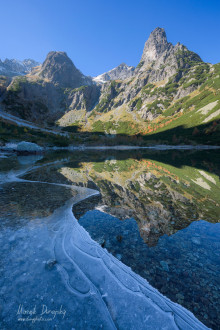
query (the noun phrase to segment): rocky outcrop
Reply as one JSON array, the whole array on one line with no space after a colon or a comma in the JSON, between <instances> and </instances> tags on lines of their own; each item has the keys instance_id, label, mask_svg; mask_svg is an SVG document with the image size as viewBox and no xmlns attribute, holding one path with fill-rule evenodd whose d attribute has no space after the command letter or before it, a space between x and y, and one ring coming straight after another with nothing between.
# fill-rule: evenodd
<instances>
[{"instance_id":1,"label":"rocky outcrop","mask_svg":"<svg viewBox=\"0 0 220 330\"><path fill-rule=\"evenodd\" d=\"M24 75L30 72L31 72L32 68L37 66L41 63L39 63L31 59L26 59L22 61L19 61L15 59L6 59L3 61L0 60L0 75L11 77L15 76Z\"/></svg>"},{"instance_id":2,"label":"rocky outcrop","mask_svg":"<svg viewBox=\"0 0 220 330\"><path fill-rule=\"evenodd\" d=\"M124 80L133 76L135 71L135 67L126 65L127 64L123 63L121 64L115 68L107 72L97 76L93 78L93 82L94 81L97 83L102 83L106 82L110 80Z\"/></svg>"}]
</instances>

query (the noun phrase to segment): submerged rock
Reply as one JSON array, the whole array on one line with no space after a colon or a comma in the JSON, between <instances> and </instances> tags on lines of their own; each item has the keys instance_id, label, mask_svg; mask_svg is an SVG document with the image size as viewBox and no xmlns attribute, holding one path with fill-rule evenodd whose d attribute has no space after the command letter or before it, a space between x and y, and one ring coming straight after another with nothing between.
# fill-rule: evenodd
<instances>
[{"instance_id":1,"label":"submerged rock","mask_svg":"<svg viewBox=\"0 0 220 330\"><path fill-rule=\"evenodd\" d=\"M55 265L57 262L56 260L48 260L45 265L45 269L48 270L52 270L52 269Z\"/></svg>"},{"instance_id":2,"label":"submerged rock","mask_svg":"<svg viewBox=\"0 0 220 330\"><path fill-rule=\"evenodd\" d=\"M99 237L101 238L97 239L97 243L103 247L105 247L105 243L106 243L105 239L103 237Z\"/></svg>"},{"instance_id":3,"label":"submerged rock","mask_svg":"<svg viewBox=\"0 0 220 330\"><path fill-rule=\"evenodd\" d=\"M168 262L162 261L160 261L160 264L164 271L165 270L167 272L169 272L169 267L167 263Z\"/></svg>"},{"instance_id":4,"label":"submerged rock","mask_svg":"<svg viewBox=\"0 0 220 330\"><path fill-rule=\"evenodd\" d=\"M198 237L192 237L192 242L197 245L201 245L201 239Z\"/></svg>"}]
</instances>

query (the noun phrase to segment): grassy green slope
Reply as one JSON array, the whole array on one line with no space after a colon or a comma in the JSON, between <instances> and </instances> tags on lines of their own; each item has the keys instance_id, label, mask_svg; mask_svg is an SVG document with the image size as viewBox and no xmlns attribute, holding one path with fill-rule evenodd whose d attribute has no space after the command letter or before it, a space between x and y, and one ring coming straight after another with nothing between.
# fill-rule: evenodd
<instances>
[{"instance_id":1,"label":"grassy green slope","mask_svg":"<svg viewBox=\"0 0 220 330\"><path fill-rule=\"evenodd\" d=\"M130 135L130 136L139 134L144 137L144 140L164 140L165 136L159 133L167 132L166 137L168 142L177 143L195 141L214 144L220 144L220 64L216 64L210 69L207 64L200 64L185 77L184 75L177 83L173 83L172 79L163 87L158 87L153 84L148 84L142 88L141 92L139 93L140 97L136 97L130 104L135 104L135 109L139 111L143 101L143 95L147 93L149 96L156 95L157 99L146 106L153 114L157 114L156 118L151 121L147 120L141 120L137 113L134 120L128 110L126 117L124 114L125 110L121 107L120 111L121 115L118 115L119 110L115 111L113 110L106 113L100 114L98 118L92 115L90 119L92 132L100 132ZM187 96L180 99L174 100L174 96L178 88L186 89L192 86L194 87L194 91ZM166 109L162 111L157 104L162 104Z\"/></svg>"}]
</instances>

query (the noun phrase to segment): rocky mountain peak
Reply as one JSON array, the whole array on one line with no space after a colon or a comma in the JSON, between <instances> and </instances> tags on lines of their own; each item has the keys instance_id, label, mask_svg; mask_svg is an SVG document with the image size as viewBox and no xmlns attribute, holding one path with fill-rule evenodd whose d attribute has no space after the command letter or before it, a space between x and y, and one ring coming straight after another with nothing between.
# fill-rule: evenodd
<instances>
[{"instance_id":1,"label":"rocky mountain peak","mask_svg":"<svg viewBox=\"0 0 220 330\"><path fill-rule=\"evenodd\" d=\"M158 27L152 31L149 37L148 42L148 43L161 44L161 43L165 44L169 43L167 42L167 38L165 30L162 28Z\"/></svg>"},{"instance_id":2,"label":"rocky mountain peak","mask_svg":"<svg viewBox=\"0 0 220 330\"><path fill-rule=\"evenodd\" d=\"M127 67L125 68L129 67L126 63L122 62L118 67Z\"/></svg>"},{"instance_id":3,"label":"rocky mountain peak","mask_svg":"<svg viewBox=\"0 0 220 330\"><path fill-rule=\"evenodd\" d=\"M168 49L171 44L169 43L168 43L165 30L162 28L158 27L153 31L152 31L148 39L145 44L142 56L141 61L147 64L152 62L156 60Z\"/></svg>"},{"instance_id":4,"label":"rocky mountain peak","mask_svg":"<svg viewBox=\"0 0 220 330\"><path fill-rule=\"evenodd\" d=\"M60 86L65 88L69 87L70 88L74 88L79 87L83 85L90 85L92 82L90 78L86 77L78 70L70 59L65 52L57 51L52 51L48 53L48 54L40 70L37 74L41 77L50 81Z\"/></svg>"},{"instance_id":5,"label":"rocky mountain peak","mask_svg":"<svg viewBox=\"0 0 220 330\"><path fill-rule=\"evenodd\" d=\"M11 77L20 75L24 75L30 72L32 68L41 64L31 59L26 59L22 61L19 61L15 59L7 59L7 58L3 61L0 60L0 74L3 75Z\"/></svg>"},{"instance_id":6,"label":"rocky mountain peak","mask_svg":"<svg viewBox=\"0 0 220 330\"><path fill-rule=\"evenodd\" d=\"M40 63L35 61L35 60L28 58L29 59L24 59L23 61L23 65L26 67L28 72L30 72L32 68L40 65Z\"/></svg>"},{"instance_id":7,"label":"rocky mountain peak","mask_svg":"<svg viewBox=\"0 0 220 330\"><path fill-rule=\"evenodd\" d=\"M118 80L116 79L124 80L133 76L135 71L135 67L131 66L129 66L125 63L121 63L121 64L111 70L93 78L93 80L97 83L103 83L110 80Z\"/></svg>"}]
</instances>

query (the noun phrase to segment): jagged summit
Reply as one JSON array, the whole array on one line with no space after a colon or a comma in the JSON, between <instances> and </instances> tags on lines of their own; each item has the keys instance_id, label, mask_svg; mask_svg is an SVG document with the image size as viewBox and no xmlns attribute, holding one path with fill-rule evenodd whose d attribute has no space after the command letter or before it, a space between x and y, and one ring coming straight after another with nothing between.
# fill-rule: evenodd
<instances>
[{"instance_id":1,"label":"jagged summit","mask_svg":"<svg viewBox=\"0 0 220 330\"><path fill-rule=\"evenodd\" d=\"M168 44L166 33L164 29L159 27L156 28L156 29L152 31L148 39L145 44L141 60L141 62L150 63L156 60L173 44L169 43Z\"/></svg>"},{"instance_id":2,"label":"jagged summit","mask_svg":"<svg viewBox=\"0 0 220 330\"><path fill-rule=\"evenodd\" d=\"M65 52L57 51L52 51L48 53L48 54L40 69L37 73L37 75L54 83L66 88L66 87L75 88L83 85L87 85L91 84L91 79L85 76L78 70L70 59Z\"/></svg>"},{"instance_id":3,"label":"jagged summit","mask_svg":"<svg viewBox=\"0 0 220 330\"><path fill-rule=\"evenodd\" d=\"M149 37L148 42L151 42L155 44L166 44L168 43L167 40L166 32L165 32L164 28L163 28L158 27L154 29L151 33Z\"/></svg>"},{"instance_id":4,"label":"jagged summit","mask_svg":"<svg viewBox=\"0 0 220 330\"><path fill-rule=\"evenodd\" d=\"M145 44L141 60L136 70L137 74L144 74L145 77L148 76L148 81L151 82L161 81L167 79L175 74L179 71L179 80L183 74L182 70L188 69L197 63L202 62L201 58L197 54L193 52L188 50L186 46L183 45L178 42L175 46L171 43L167 41L166 31L162 28L158 27L152 31L148 39Z\"/></svg>"}]
</instances>

